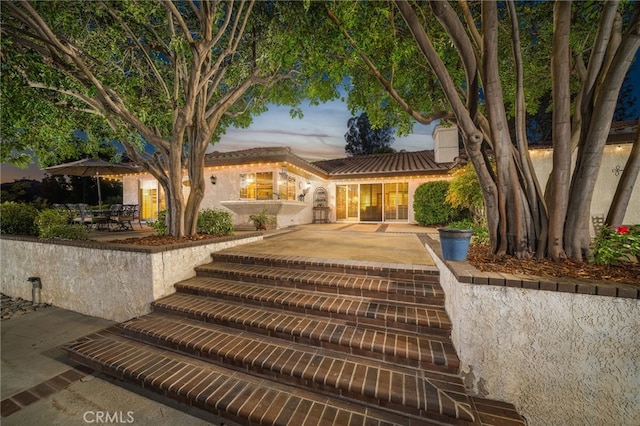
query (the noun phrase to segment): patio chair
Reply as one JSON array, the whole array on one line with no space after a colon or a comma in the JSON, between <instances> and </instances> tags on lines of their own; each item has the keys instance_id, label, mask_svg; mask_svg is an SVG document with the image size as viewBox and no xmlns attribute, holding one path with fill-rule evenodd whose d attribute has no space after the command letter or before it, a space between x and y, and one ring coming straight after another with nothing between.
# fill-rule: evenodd
<instances>
[{"instance_id":1,"label":"patio chair","mask_svg":"<svg viewBox=\"0 0 640 426\"><path fill-rule=\"evenodd\" d=\"M141 229L143 229L141 222L140 211L140 205L136 204L134 205L130 205L132 209L133 219L131 220L135 221L137 220Z\"/></svg>"},{"instance_id":2,"label":"patio chair","mask_svg":"<svg viewBox=\"0 0 640 426\"><path fill-rule=\"evenodd\" d=\"M71 213L71 220L73 224L78 224L87 226L91 226L93 223L93 216L87 204L81 204L68 204L66 205L68 209Z\"/></svg>"},{"instance_id":3,"label":"patio chair","mask_svg":"<svg viewBox=\"0 0 640 426\"><path fill-rule=\"evenodd\" d=\"M133 210L132 205L112 205L112 210L110 216L111 222L115 224L116 228L115 230L133 230L132 224L133 218Z\"/></svg>"}]
</instances>

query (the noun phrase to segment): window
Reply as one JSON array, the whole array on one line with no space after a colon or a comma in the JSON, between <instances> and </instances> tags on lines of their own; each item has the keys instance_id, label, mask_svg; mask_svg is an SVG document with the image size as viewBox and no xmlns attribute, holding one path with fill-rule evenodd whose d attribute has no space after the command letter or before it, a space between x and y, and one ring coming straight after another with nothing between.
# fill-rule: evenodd
<instances>
[{"instance_id":1,"label":"window","mask_svg":"<svg viewBox=\"0 0 640 426\"><path fill-rule=\"evenodd\" d=\"M296 198L295 194L296 190L295 186L296 182L294 177L285 176L280 179L278 183L278 187L279 189L278 194L278 198L284 200L295 200Z\"/></svg>"},{"instance_id":2,"label":"window","mask_svg":"<svg viewBox=\"0 0 640 426\"><path fill-rule=\"evenodd\" d=\"M271 172L265 172L259 173L240 174L240 199L252 199L265 200L273 198L273 176Z\"/></svg>"}]
</instances>

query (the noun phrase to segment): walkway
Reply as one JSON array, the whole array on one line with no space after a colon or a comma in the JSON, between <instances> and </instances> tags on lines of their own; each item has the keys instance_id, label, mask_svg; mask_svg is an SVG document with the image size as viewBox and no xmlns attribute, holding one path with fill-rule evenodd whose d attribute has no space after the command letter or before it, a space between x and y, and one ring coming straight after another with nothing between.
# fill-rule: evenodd
<instances>
[{"instance_id":1,"label":"walkway","mask_svg":"<svg viewBox=\"0 0 640 426\"><path fill-rule=\"evenodd\" d=\"M300 256L313 258L334 259L342 259L383 263L391 263L425 265L435 265L418 236L419 234L437 235L437 231L433 228L429 228L406 224L339 224L322 224L304 225L271 232L262 242L242 246L243 252L254 254L275 254L285 256Z\"/></svg>"}]
</instances>

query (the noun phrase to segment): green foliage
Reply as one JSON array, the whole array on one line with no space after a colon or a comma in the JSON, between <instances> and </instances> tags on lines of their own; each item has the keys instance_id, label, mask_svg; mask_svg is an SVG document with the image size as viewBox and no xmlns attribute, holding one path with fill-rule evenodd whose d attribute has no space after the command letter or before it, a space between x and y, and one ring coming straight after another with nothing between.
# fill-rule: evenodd
<instances>
[{"instance_id":1,"label":"green foliage","mask_svg":"<svg viewBox=\"0 0 640 426\"><path fill-rule=\"evenodd\" d=\"M615 230L609 227L603 227L599 234L594 241L593 252L593 262L597 264L606 265L617 265L621 260L632 261L636 261L640 260L640 225L634 225L632 226L618 226Z\"/></svg>"},{"instance_id":2,"label":"green foliage","mask_svg":"<svg viewBox=\"0 0 640 426\"><path fill-rule=\"evenodd\" d=\"M83 225L69 223L70 217L69 212L57 209L45 209L39 213L35 221L38 229L38 236L42 238L57 238L75 240L84 240L88 239L88 229Z\"/></svg>"},{"instance_id":3,"label":"green foliage","mask_svg":"<svg viewBox=\"0 0 640 426\"><path fill-rule=\"evenodd\" d=\"M469 229L473 230L472 241L479 244L488 244L490 243L488 230L486 226L480 226L476 224L473 220L469 219L464 219L462 220L454 221L447 224L447 228L460 229Z\"/></svg>"},{"instance_id":4,"label":"green foliage","mask_svg":"<svg viewBox=\"0 0 640 426\"><path fill-rule=\"evenodd\" d=\"M270 105L298 106L303 100L315 105L339 96L337 75L330 75L331 70L308 66L300 55L327 55L323 52L306 50L315 38L326 38L316 32L318 19L326 19L326 11L319 7L305 14L305 5L298 2L244 2L232 1L184 3L157 1L69 2L11 2L1 13L2 96L0 102L12 108L1 108L0 159L24 165L28 161L23 152L32 151L43 165L54 164L83 152L95 151L101 141L118 141L132 160L140 165L150 161L165 175L160 180L163 185L176 185L175 173L200 173L198 161L185 162L185 151L195 158L203 158L208 145L217 141L229 126L247 128L254 116L267 110ZM166 187L168 212L197 212L202 188L193 188L185 204L177 189ZM185 223L187 233L196 232L197 217L175 217L169 213L168 231L175 234L182 232L181 223ZM88 138L74 137L80 129ZM183 131L186 122L191 130Z\"/></svg>"},{"instance_id":5,"label":"green foliage","mask_svg":"<svg viewBox=\"0 0 640 426\"><path fill-rule=\"evenodd\" d=\"M486 219L483 194L476 174L471 163L460 168L453 173L453 177L446 195L446 200L453 208L464 208L471 211L475 223L481 225L486 223Z\"/></svg>"},{"instance_id":6,"label":"green foliage","mask_svg":"<svg viewBox=\"0 0 640 426\"><path fill-rule=\"evenodd\" d=\"M348 120L348 131L345 135L345 139L347 143L345 147L345 152L350 156L391 152L396 152L391 146L394 140L393 130L389 125L378 129L373 129L365 111L359 115Z\"/></svg>"},{"instance_id":7,"label":"green foliage","mask_svg":"<svg viewBox=\"0 0 640 426\"><path fill-rule=\"evenodd\" d=\"M438 225L446 223L460 216L461 211L452 207L446 200L446 195L450 185L448 181L436 181L424 183L415 190L413 207L415 214L415 221L424 226Z\"/></svg>"},{"instance_id":8,"label":"green foliage","mask_svg":"<svg viewBox=\"0 0 640 426\"><path fill-rule=\"evenodd\" d=\"M149 226L155 231L155 235L159 236L163 236L167 234L168 228L166 217L167 210L163 210L158 213L158 217L156 221L148 221L147 224Z\"/></svg>"},{"instance_id":9,"label":"green foliage","mask_svg":"<svg viewBox=\"0 0 640 426\"><path fill-rule=\"evenodd\" d=\"M256 214L249 215L249 220L253 223L257 230L265 230L267 227L267 225L276 225L276 220L274 216L268 213L266 209L263 209L260 213Z\"/></svg>"},{"instance_id":10,"label":"green foliage","mask_svg":"<svg viewBox=\"0 0 640 426\"><path fill-rule=\"evenodd\" d=\"M35 224L36 217L38 216L38 211L33 205L10 202L3 202L0 206L0 234L4 234L27 235L32 236L39 235Z\"/></svg>"},{"instance_id":11,"label":"green foliage","mask_svg":"<svg viewBox=\"0 0 640 426\"><path fill-rule=\"evenodd\" d=\"M205 234L224 236L225 235L233 235L234 227L233 228L232 216L230 212L219 209L204 209L199 212L197 224L198 228L198 232Z\"/></svg>"}]
</instances>

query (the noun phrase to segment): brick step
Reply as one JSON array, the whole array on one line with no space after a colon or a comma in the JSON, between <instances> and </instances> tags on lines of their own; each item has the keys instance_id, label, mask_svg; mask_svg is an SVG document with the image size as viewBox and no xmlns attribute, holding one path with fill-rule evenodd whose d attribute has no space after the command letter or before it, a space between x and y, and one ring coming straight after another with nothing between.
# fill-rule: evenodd
<instances>
[{"instance_id":1,"label":"brick step","mask_svg":"<svg viewBox=\"0 0 640 426\"><path fill-rule=\"evenodd\" d=\"M152 304L154 311L183 316L194 319L218 324L298 343L302 343L355 355L361 355L402 365L415 367L431 371L458 374L459 360L453 346L447 338L440 336L430 336L396 332L389 330L350 325L347 321L332 320L322 317L315 317L302 314L233 303L228 301L221 302L216 300L188 294L177 293L156 301Z\"/></svg>"},{"instance_id":2,"label":"brick step","mask_svg":"<svg viewBox=\"0 0 640 426\"><path fill-rule=\"evenodd\" d=\"M279 266L278 267L243 263L216 262L196 267L197 276L219 278L249 283L255 283L325 293L357 296L387 300L415 303L423 305L444 306L444 293L439 283L418 281L404 277L403 279L365 275L348 274L315 270L295 269Z\"/></svg>"},{"instance_id":3,"label":"brick step","mask_svg":"<svg viewBox=\"0 0 640 426\"><path fill-rule=\"evenodd\" d=\"M352 424L381 426L386 425L416 425L439 424L444 420L448 424L469 424L465 421L449 418L444 415L434 415L434 420L411 418L360 404L356 404L297 388L262 379L236 371L220 367L213 364L121 337L114 328L84 337L63 347L69 358L81 364L126 381L132 382L166 397L191 405L242 424L261 424L291 426L310 425L345 425Z\"/></svg>"},{"instance_id":4,"label":"brick step","mask_svg":"<svg viewBox=\"0 0 640 426\"><path fill-rule=\"evenodd\" d=\"M258 284L250 284L215 278L195 277L176 284L175 288L179 292L204 296L307 314L327 317L350 321L355 324L368 325L412 332L450 336L451 322L443 307L423 307L418 305L359 297L355 296L320 294L313 292L294 289L280 288Z\"/></svg>"},{"instance_id":5,"label":"brick step","mask_svg":"<svg viewBox=\"0 0 640 426\"><path fill-rule=\"evenodd\" d=\"M455 418L473 421L472 410L461 379L454 375L425 372L384 362L327 350L312 348L302 345L199 321L159 314L153 314L120 324L125 336L184 353L227 367L250 373L264 378L312 389L327 394L421 418L444 413Z\"/></svg>"},{"instance_id":6,"label":"brick step","mask_svg":"<svg viewBox=\"0 0 640 426\"><path fill-rule=\"evenodd\" d=\"M382 277L428 283L439 283L439 271L435 266L423 265L395 264L387 264L353 260L335 259L311 259L307 257L258 254L246 255L241 248L234 248L212 253L213 262L228 263L238 263L248 265L257 265L266 267L283 268L297 270L318 271L322 272L377 277Z\"/></svg>"}]
</instances>

